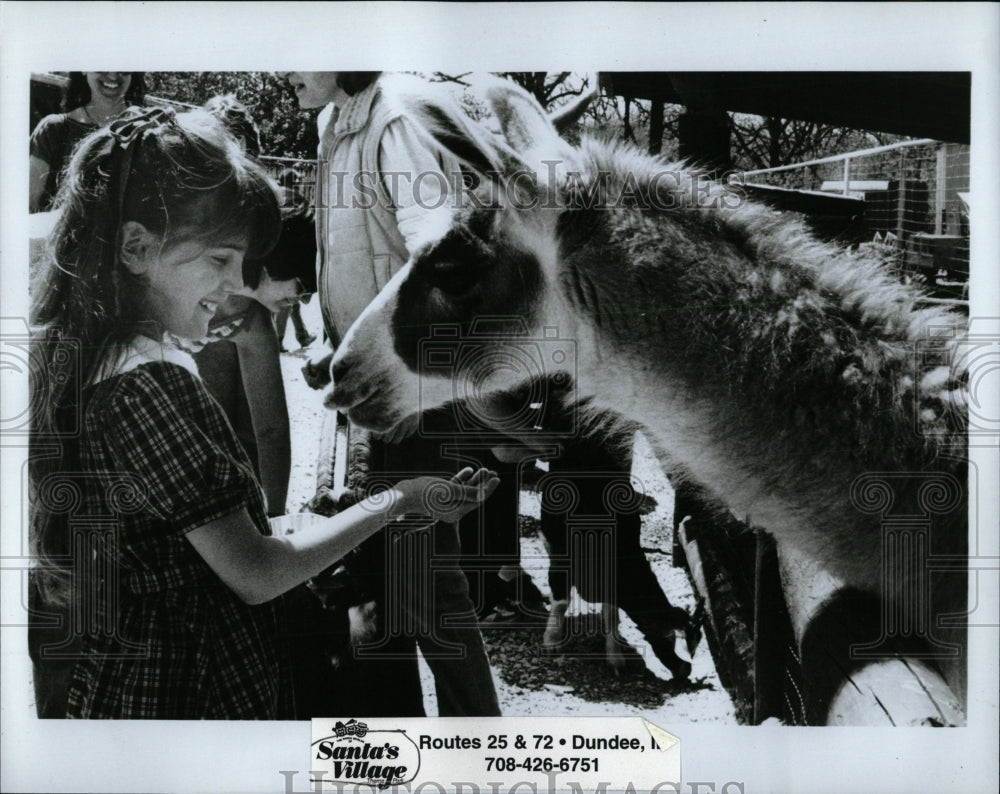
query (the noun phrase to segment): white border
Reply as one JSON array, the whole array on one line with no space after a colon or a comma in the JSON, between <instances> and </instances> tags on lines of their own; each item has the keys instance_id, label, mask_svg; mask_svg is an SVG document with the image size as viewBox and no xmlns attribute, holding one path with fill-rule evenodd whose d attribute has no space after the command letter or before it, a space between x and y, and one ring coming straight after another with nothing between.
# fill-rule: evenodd
<instances>
[{"instance_id":1,"label":"white border","mask_svg":"<svg viewBox=\"0 0 1000 794\"><path fill-rule=\"evenodd\" d=\"M1000 172L1000 6L989 4L540 4L536 5L403 3L309 4L281 3L1 3L0 8L0 139L3 151L0 172L0 317L25 316L27 145L29 72L55 69L234 70L253 69L405 69L481 70L565 68L579 70L969 70L973 72L973 317L1000 316L1000 242L997 176ZM970 631L970 726L962 729L770 729L682 725L661 726L682 738L684 781L743 781L746 791L891 792L927 790L996 791L998 732L997 629ZM4 698L0 707L0 790L283 792L282 770L299 770L297 790L304 790L310 723L43 723L24 716L26 704ZM3 449L3 554L10 554L19 527L21 450ZM997 498L991 490L980 498L980 553L997 555ZM1 642L3 679L17 670L24 655L23 630L4 629ZM1000 481L994 449L978 455L981 485ZM983 608L996 612L998 576L981 576L979 595ZM4 375L4 401L24 398ZM12 594L4 581L2 615L9 620Z\"/></svg>"}]
</instances>

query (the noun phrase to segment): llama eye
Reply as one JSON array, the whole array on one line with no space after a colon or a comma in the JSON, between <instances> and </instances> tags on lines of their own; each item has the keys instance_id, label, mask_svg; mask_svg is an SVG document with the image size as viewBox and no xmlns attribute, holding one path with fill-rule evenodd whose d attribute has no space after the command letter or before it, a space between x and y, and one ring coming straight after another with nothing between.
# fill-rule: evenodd
<instances>
[{"instance_id":1,"label":"llama eye","mask_svg":"<svg viewBox=\"0 0 1000 794\"><path fill-rule=\"evenodd\" d=\"M449 260L435 262L431 267L431 272L436 276L447 277L459 270L463 269L464 266Z\"/></svg>"},{"instance_id":2,"label":"llama eye","mask_svg":"<svg viewBox=\"0 0 1000 794\"><path fill-rule=\"evenodd\" d=\"M431 286L450 296L461 296L472 290L478 282L478 276L477 269L467 264L462 264L450 261L441 261L434 263L429 270L428 277Z\"/></svg>"}]
</instances>

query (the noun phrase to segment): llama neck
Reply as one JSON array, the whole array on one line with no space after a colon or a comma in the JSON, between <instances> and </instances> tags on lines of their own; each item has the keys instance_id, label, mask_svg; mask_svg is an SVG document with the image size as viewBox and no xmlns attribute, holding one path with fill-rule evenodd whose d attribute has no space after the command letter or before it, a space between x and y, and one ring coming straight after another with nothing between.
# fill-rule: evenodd
<instances>
[{"instance_id":1,"label":"llama neck","mask_svg":"<svg viewBox=\"0 0 1000 794\"><path fill-rule=\"evenodd\" d=\"M597 371L611 370L621 390L650 395L656 403L698 400L750 419L765 432L787 431L794 445L807 440L829 452L842 445L862 447L865 465L899 462L894 452L883 462L878 453L896 446L913 449L914 400L937 408L919 413L917 431L931 445L954 443L964 431L960 407L953 399L960 385L947 371L954 338L963 320L941 309L913 309L920 293L895 281L875 263L854 258L809 236L801 225L756 205L729 211L682 210L657 214L624 209L584 213L577 230L563 228L556 291L561 301L560 314L575 318ZM926 386L929 371L945 371ZM574 244L564 242L576 232Z\"/></svg>"},{"instance_id":2,"label":"llama neck","mask_svg":"<svg viewBox=\"0 0 1000 794\"><path fill-rule=\"evenodd\" d=\"M858 532L846 531L844 516L852 511L847 499L855 469L834 470L819 451L808 469L800 468L784 444L775 444L737 412L725 401L706 400L682 381L671 377L653 363L648 348L641 356L605 341L595 334L596 348L585 342L580 345L580 361L577 396L585 399L594 411L613 411L637 422L661 455L670 477L689 478L723 500L735 515L769 531L813 558L827 561L828 573L875 589L878 579L877 558L867 552L879 540L871 533L867 543L857 544ZM866 528L873 533L877 528L872 524Z\"/></svg>"},{"instance_id":3,"label":"llama neck","mask_svg":"<svg viewBox=\"0 0 1000 794\"><path fill-rule=\"evenodd\" d=\"M920 471L934 466L936 439L955 440L960 432L943 409L926 418L922 439L914 436L914 407L921 375L912 369L918 342L929 341L933 325L954 326L954 319L940 312L914 311L915 294L891 280L870 263L860 262L810 238L801 227L759 207L747 207L723 217L695 211L656 214L609 210L589 224L592 231L577 244L564 246L558 285L567 311L580 323L580 388L605 407L625 413L647 427L655 440L685 472L725 499L738 515L748 515L780 536L838 541L848 520L874 528L850 503L850 485L859 474L872 471Z\"/></svg>"}]
</instances>

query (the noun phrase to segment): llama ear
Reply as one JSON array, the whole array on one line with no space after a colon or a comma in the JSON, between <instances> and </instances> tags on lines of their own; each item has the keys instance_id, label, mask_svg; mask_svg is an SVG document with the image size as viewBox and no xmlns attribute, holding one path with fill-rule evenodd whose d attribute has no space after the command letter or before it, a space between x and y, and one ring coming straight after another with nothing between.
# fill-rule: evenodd
<instances>
[{"instance_id":1,"label":"llama ear","mask_svg":"<svg viewBox=\"0 0 1000 794\"><path fill-rule=\"evenodd\" d=\"M572 102L549 115L550 120L557 132L561 135L574 126L580 119L591 103L599 95L596 87Z\"/></svg>"},{"instance_id":2,"label":"llama ear","mask_svg":"<svg viewBox=\"0 0 1000 794\"><path fill-rule=\"evenodd\" d=\"M129 271L135 275L142 275L147 272L151 263L153 250L158 238L141 223L134 221L128 221L121 225L120 236L120 257L122 262Z\"/></svg>"},{"instance_id":3,"label":"llama ear","mask_svg":"<svg viewBox=\"0 0 1000 794\"><path fill-rule=\"evenodd\" d=\"M483 176L505 172L505 163L517 156L487 132L471 122L453 100L442 92L425 90L422 94L408 93L399 97L408 114L433 140L435 144Z\"/></svg>"},{"instance_id":4,"label":"llama ear","mask_svg":"<svg viewBox=\"0 0 1000 794\"><path fill-rule=\"evenodd\" d=\"M487 92L489 103L500 122L503 135L509 147L516 152L537 152L547 154L561 152L565 147L550 119L535 98L523 89L508 81L503 81L490 87Z\"/></svg>"}]
</instances>

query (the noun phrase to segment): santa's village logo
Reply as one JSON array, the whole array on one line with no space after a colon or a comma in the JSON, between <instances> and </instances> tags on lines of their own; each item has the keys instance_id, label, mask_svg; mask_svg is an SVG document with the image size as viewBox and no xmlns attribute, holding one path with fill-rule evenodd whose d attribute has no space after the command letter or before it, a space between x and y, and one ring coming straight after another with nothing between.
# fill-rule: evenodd
<instances>
[{"instance_id":1,"label":"santa's village logo","mask_svg":"<svg viewBox=\"0 0 1000 794\"><path fill-rule=\"evenodd\" d=\"M338 721L331 727L331 735L315 740L312 745L314 771L322 770L326 773L323 777L324 782L366 784L381 789L394 785L407 783L415 779L420 766L420 754L416 743L401 730L371 730L366 723L351 719L346 722Z\"/></svg>"}]
</instances>

